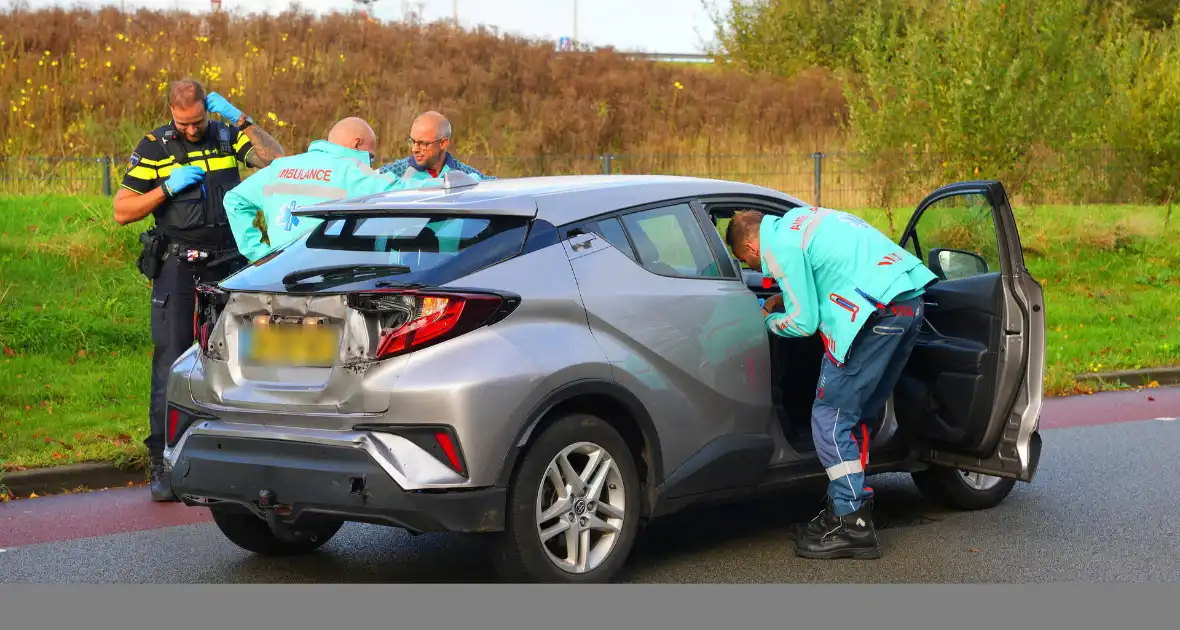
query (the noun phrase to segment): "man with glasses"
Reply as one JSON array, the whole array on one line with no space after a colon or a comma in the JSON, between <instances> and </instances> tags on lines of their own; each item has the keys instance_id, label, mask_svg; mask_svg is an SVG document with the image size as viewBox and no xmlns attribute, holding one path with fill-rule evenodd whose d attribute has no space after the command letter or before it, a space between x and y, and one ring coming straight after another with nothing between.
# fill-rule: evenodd
<instances>
[{"instance_id":1,"label":"man with glasses","mask_svg":"<svg viewBox=\"0 0 1180 630\"><path fill-rule=\"evenodd\" d=\"M412 153L408 157L385 165L379 169L379 173L404 180L414 180L438 178L448 171L453 170L462 172L479 179L495 179L455 159L449 152L452 128L448 119L438 112L431 111L418 116L413 123L407 141Z\"/></svg>"}]
</instances>

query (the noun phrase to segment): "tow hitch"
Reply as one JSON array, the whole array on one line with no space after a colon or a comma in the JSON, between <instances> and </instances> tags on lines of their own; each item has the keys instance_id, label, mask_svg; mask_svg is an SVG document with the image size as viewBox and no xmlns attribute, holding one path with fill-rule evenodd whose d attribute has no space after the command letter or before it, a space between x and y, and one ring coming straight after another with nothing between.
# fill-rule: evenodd
<instances>
[{"instance_id":1,"label":"tow hitch","mask_svg":"<svg viewBox=\"0 0 1180 630\"><path fill-rule=\"evenodd\" d=\"M309 537L309 535L314 539L314 532L303 532L294 528L294 527L280 518L290 516L292 512L292 506L277 503L272 492L264 489L259 492L258 505L265 519L273 533L279 538L288 542L295 542Z\"/></svg>"}]
</instances>

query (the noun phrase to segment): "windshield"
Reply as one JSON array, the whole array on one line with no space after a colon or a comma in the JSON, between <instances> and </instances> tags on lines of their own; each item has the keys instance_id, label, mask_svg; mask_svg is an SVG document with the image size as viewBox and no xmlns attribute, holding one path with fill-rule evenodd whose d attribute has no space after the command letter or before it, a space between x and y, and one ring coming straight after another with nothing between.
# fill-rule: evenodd
<instances>
[{"instance_id":1,"label":"windshield","mask_svg":"<svg viewBox=\"0 0 1180 630\"><path fill-rule=\"evenodd\" d=\"M385 281L392 285L415 284L434 286L446 283L519 254L527 236L528 219L520 217L490 217L423 214L411 216L343 217L320 221L310 233L227 279L221 284L230 290L296 292L352 289L344 287L359 282Z\"/></svg>"}]
</instances>

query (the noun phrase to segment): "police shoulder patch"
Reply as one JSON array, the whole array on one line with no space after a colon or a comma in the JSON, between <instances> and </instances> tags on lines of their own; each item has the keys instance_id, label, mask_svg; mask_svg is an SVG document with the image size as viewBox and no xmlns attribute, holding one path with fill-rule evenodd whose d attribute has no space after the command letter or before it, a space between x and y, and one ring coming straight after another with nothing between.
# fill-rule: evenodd
<instances>
[{"instance_id":1,"label":"police shoulder patch","mask_svg":"<svg viewBox=\"0 0 1180 630\"><path fill-rule=\"evenodd\" d=\"M136 152L132 152L128 164L128 171L134 168L141 162L141 157Z\"/></svg>"}]
</instances>

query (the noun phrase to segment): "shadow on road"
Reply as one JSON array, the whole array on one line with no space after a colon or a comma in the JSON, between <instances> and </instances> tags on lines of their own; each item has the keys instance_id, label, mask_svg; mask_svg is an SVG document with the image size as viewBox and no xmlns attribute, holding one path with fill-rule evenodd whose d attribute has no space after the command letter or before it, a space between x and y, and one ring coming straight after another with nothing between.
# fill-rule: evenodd
<instances>
[{"instance_id":1,"label":"shadow on road","mask_svg":"<svg viewBox=\"0 0 1180 630\"><path fill-rule=\"evenodd\" d=\"M494 583L501 581L487 556L485 537L442 534L412 536L402 530L350 523L321 552L301 557L272 559L246 554L208 579L225 582L227 572L231 581L252 582L265 575L265 581L290 583ZM640 537L628 563L616 581L625 582L642 579L642 573L716 551L759 544L782 545L784 536L793 539L794 524L812 519L822 505L824 486L820 485L732 503L691 509L652 522ZM940 520L940 511L926 503L908 480L884 482L877 478L875 518L879 530L918 526Z\"/></svg>"},{"instance_id":2,"label":"shadow on road","mask_svg":"<svg viewBox=\"0 0 1180 630\"><path fill-rule=\"evenodd\" d=\"M639 572L652 565L672 564L696 554L740 545L744 541L751 544L782 544L781 537L793 544L795 524L808 522L823 507L825 487L824 482L815 485L733 503L689 509L651 523L639 540L627 566L620 576L619 581L629 581ZM925 500L905 475L889 475L889 482L883 476L870 479L870 485L875 487L874 521L877 531L923 525L941 520L945 512Z\"/></svg>"}]
</instances>

